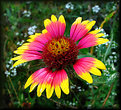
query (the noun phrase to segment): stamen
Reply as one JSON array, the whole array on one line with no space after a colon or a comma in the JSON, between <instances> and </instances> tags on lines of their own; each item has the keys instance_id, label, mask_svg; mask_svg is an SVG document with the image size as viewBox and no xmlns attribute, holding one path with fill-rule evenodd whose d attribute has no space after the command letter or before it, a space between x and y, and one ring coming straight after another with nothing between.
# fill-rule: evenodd
<instances>
[{"instance_id":1,"label":"stamen","mask_svg":"<svg viewBox=\"0 0 121 110\"><path fill-rule=\"evenodd\" d=\"M56 55L56 56L63 53L63 52L68 51L70 43L69 45L69 41L64 38L60 38L62 39L53 39L53 40L49 42L47 48L48 46L48 51L54 55Z\"/></svg>"}]
</instances>

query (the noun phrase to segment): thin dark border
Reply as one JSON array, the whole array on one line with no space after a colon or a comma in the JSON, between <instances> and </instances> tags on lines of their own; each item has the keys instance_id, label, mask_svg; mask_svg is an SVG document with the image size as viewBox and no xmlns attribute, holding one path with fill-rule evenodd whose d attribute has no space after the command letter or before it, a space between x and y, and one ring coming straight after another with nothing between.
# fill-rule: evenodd
<instances>
[{"instance_id":1,"label":"thin dark border","mask_svg":"<svg viewBox=\"0 0 121 110\"><path fill-rule=\"evenodd\" d=\"M6 2L6 4L9 2L24 2L29 0L20 1L22 0L12 0L10 1L0 1L0 22L1 20L0 25L0 65L1 63L0 68L0 74L1 72L0 77L0 100L1 98L0 103L0 109L5 109L6 107L6 105L4 101L4 96L2 94L3 90L2 92L2 89L4 86L5 79L5 75L2 73L4 73L3 66L5 61L3 52L3 48L5 39L3 36L2 23L1 22L3 21L2 14L3 16L2 2ZM106 0L102 1L100 0L101 1L95 0L86 0L86 2L88 1L93 2L98 2L102 3L103 2L103 3L111 1L116 1L114 0ZM62 1L64 0L57 0L59 1L55 0L52 0L50 1L61 2L66 3L72 1L70 2L75 2L74 0L68 0ZM78 0L76 2L80 2L84 2L85 0L80 0L82 1ZM35 1L41 2L45 1L43 0L37 0ZM120 91L119 87L120 88L119 86L118 88L116 89ZM118 43L121 41L119 37L119 42ZM45 0L47 1L45 2L49 1L51 0ZM30 0L28 1L32 1L34 0ZM119 8L119 12L120 14L120 10ZM120 19L120 15L119 13L119 17ZM120 52L120 48L119 46L119 50ZM119 91L119 95L120 97L120 93ZM120 32L120 27L119 30ZM120 64L120 59L119 62ZM119 3L120 5L120 2Z\"/></svg>"}]
</instances>

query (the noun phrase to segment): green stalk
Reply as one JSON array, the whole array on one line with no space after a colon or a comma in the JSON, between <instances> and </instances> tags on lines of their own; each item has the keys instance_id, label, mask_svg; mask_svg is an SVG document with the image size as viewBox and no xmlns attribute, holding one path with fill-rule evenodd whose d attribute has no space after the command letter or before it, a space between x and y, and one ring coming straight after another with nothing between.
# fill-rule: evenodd
<instances>
[{"instance_id":1,"label":"green stalk","mask_svg":"<svg viewBox=\"0 0 121 110\"><path fill-rule=\"evenodd\" d=\"M106 57L107 57L111 50L111 46L113 39L113 35L114 37L113 33L113 29L112 27L111 34L111 38L108 48L106 50L104 57L104 63L106 61Z\"/></svg>"}]
</instances>

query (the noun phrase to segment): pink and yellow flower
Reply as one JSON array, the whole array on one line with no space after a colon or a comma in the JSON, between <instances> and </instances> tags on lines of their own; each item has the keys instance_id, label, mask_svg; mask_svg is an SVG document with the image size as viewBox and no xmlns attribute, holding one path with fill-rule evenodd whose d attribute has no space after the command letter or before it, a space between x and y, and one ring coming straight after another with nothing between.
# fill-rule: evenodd
<instances>
[{"instance_id":1,"label":"pink and yellow flower","mask_svg":"<svg viewBox=\"0 0 121 110\"><path fill-rule=\"evenodd\" d=\"M13 67L14 67L22 63L33 60L42 59L43 59L43 61L48 66L46 67L38 70L33 73L28 79L24 87L26 89L29 85L30 87L30 91L31 93L36 86L37 86L37 95L39 98L45 89L47 98L51 97L54 91L56 95L59 99L61 96L61 89L65 94L69 94L69 80L66 71L63 69L65 69L67 65L71 64L79 77L85 80L89 83L90 83L94 82L90 74L91 73L98 76L101 76L101 73L99 69L106 69L105 65L102 62L95 58L89 57L78 59L77 58L79 51L79 49L87 48L93 46L94 46L105 43L109 40L107 39L101 38L99 38L105 34L101 33L100 34L100 29L92 31L90 31L93 26L94 26L95 22L96 21L91 21L91 22L87 20L83 21L81 17L78 17L72 25L70 31L70 37L68 37L64 36L65 29L66 27L66 23L63 15L60 15L59 19L57 20L56 16L52 15L51 20L49 19L44 20L44 24L45 28L42 32L43 33L36 33L35 35L31 35L29 36L28 43L25 43L16 50L13 52L20 55L11 59L14 60L18 60L14 63ZM52 69L57 69L53 72ZM78 44L75 42L79 41L79 43Z\"/></svg>"}]
</instances>

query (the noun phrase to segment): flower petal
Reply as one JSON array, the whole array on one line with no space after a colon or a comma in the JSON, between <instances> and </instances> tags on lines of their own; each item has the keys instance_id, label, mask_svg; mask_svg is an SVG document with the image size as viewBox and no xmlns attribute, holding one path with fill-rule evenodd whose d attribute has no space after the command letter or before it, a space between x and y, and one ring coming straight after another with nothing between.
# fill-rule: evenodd
<instances>
[{"instance_id":1,"label":"flower petal","mask_svg":"<svg viewBox=\"0 0 121 110\"><path fill-rule=\"evenodd\" d=\"M44 84L41 85L40 83L37 88L37 96L40 97L45 89L46 87L46 85Z\"/></svg>"},{"instance_id":2,"label":"flower petal","mask_svg":"<svg viewBox=\"0 0 121 110\"><path fill-rule=\"evenodd\" d=\"M42 46L46 44L45 43L52 39L52 37L46 29L44 29L43 31L42 29L42 34L35 33L36 37L33 39L31 36L32 41L33 42L37 43ZM28 46L31 47L33 47L31 45L33 44L29 43L32 44ZM30 35L32 36L34 35ZM31 49L31 48L30 47L30 49ZM42 51L42 50L41 49L41 51Z\"/></svg>"},{"instance_id":3,"label":"flower petal","mask_svg":"<svg viewBox=\"0 0 121 110\"><path fill-rule=\"evenodd\" d=\"M65 19L63 15L60 15L59 19L57 20L60 22L66 24Z\"/></svg>"},{"instance_id":4,"label":"flower petal","mask_svg":"<svg viewBox=\"0 0 121 110\"><path fill-rule=\"evenodd\" d=\"M55 86L55 92L57 97L60 98L61 96L61 90L59 86Z\"/></svg>"},{"instance_id":5,"label":"flower petal","mask_svg":"<svg viewBox=\"0 0 121 110\"><path fill-rule=\"evenodd\" d=\"M50 19L46 19L45 21L44 19L44 24L45 28L49 25L51 24L51 20Z\"/></svg>"},{"instance_id":6,"label":"flower petal","mask_svg":"<svg viewBox=\"0 0 121 110\"><path fill-rule=\"evenodd\" d=\"M58 21L57 20L56 16L54 15L51 16L51 21L54 22Z\"/></svg>"},{"instance_id":7,"label":"flower petal","mask_svg":"<svg viewBox=\"0 0 121 110\"><path fill-rule=\"evenodd\" d=\"M22 59L26 60L27 61L35 60L38 59L42 59L41 53L36 51L31 51L27 50L26 53L25 51L23 55L22 53Z\"/></svg>"},{"instance_id":8,"label":"flower petal","mask_svg":"<svg viewBox=\"0 0 121 110\"><path fill-rule=\"evenodd\" d=\"M63 15L60 15L59 19L58 20L59 32L58 30L59 33L58 34L59 36L63 36L65 31L66 25L65 19Z\"/></svg>"},{"instance_id":9,"label":"flower petal","mask_svg":"<svg viewBox=\"0 0 121 110\"><path fill-rule=\"evenodd\" d=\"M24 87L25 89L31 84L34 82L38 83L38 79L41 75L41 77L45 75L47 73L47 69L45 68L41 68L43 69L40 69L33 73L28 79ZM41 80L41 79L40 78L40 80Z\"/></svg>"},{"instance_id":10,"label":"flower petal","mask_svg":"<svg viewBox=\"0 0 121 110\"><path fill-rule=\"evenodd\" d=\"M25 43L21 46L17 48L18 49L13 52L17 54L21 54L22 55L13 58L10 60L17 60L13 66L16 66L22 63L29 61L38 59L42 59L41 54L41 53L37 51L43 51L43 46L44 48L45 43L52 39L52 37L48 32L45 28L42 32L42 34L40 33L35 33L35 35L28 36L31 38L26 41L29 41L29 43Z\"/></svg>"},{"instance_id":11,"label":"flower petal","mask_svg":"<svg viewBox=\"0 0 121 110\"><path fill-rule=\"evenodd\" d=\"M35 42L42 43L40 45L42 46L41 51L44 51L42 49L45 44L50 40L52 39L52 36L48 33L46 29L45 29L41 32L44 33L39 36L35 38Z\"/></svg>"},{"instance_id":12,"label":"flower petal","mask_svg":"<svg viewBox=\"0 0 121 110\"><path fill-rule=\"evenodd\" d=\"M69 94L69 83L68 78L64 80L63 80L61 84L61 88L65 94Z\"/></svg>"},{"instance_id":13,"label":"flower petal","mask_svg":"<svg viewBox=\"0 0 121 110\"><path fill-rule=\"evenodd\" d=\"M85 35L87 34L87 32L91 30L91 29L95 23L95 21L88 22L90 21L86 20L81 23L82 18L80 17L79 16L73 24L72 24L70 32L70 38L76 42L77 41Z\"/></svg>"},{"instance_id":14,"label":"flower petal","mask_svg":"<svg viewBox=\"0 0 121 110\"><path fill-rule=\"evenodd\" d=\"M10 60L18 60L22 58L21 54L20 56L15 57Z\"/></svg>"},{"instance_id":15,"label":"flower petal","mask_svg":"<svg viewBox=\"0 0 121 110\"><path fill-rule=\"evenodd\" d=\"M56 71L56 73L54 79L53 84L55 88L55 92L57 97L60 98L61 95L60 86L62 90L65 94L69 94L69 84L68 77L65 71L66 70L61 69L63 70L60 70Z\"/></svg>"},{"instance_id":16,"label":"flower petal","mask_svg":"<svg viewBox=\"0 0 121 110\"><path fill-rule=\"evenodd\" d=\"M78 76L82 78L82 79L87 81L89 83L93 83L93 80L91 76L88 72L88 70L86 70L83 66L79 66L81 65L77 63L73 65L74 69Z\"/></svg>"},{"instance_id":17,"label":"flower petal","mask_svg":"<svg viewBox=\"0 0 121 110\"><path fill-rule=\"evenodd\" d=\"M53 38L56 38L64 35L66 24L65 25L65 20L62 14L61 16L60 16L58 20L58 22L56 17L57 16L53 15L51 16L51 20L47 19L44 21L44 25L47 30L51 35Z\"/></svg>"},{"instance_id":18,"label":"flower petal","mask_svg":"<svg viewBox=\"0 0 121 110\"><path fill-rule=\"evenodd\" d=\"M51 86L51 84L47 84L46 87L46 95L48 99L51 97L54 91L54 86Z\"/></svg>"},{"instance_id":19,"label":"flower petal","mask_svg":"<svg viewBox=\"0 0 121 110\"><path fill-rule=\"evenodd\" d=\"M88 83L92 83L93 81L91 75L90 76L89 72L95 75L100 76L101 76L101 74L100 70L99 70L96 68L102 69L106 69L105 65L100 61L94 58L89 57L85 57L85 58L78 59L74 65L73 64L74 69L78 76L79 76L83 79L87 81Z\"/></svg>"},{"instance_id":20,"label":"flower petal","mask_svg":"<svg viewBox=\"0 0 121 110\"><path fill-rule=\"evenodd\" d=\"M100 61L101 60L95 59L94 64L94 66L100 69L106 70L106 69L105 65Z\"/></svg>"},{"instance_id":21,"label":"flower petal","mask_svg":"<svg viewBox=\"0 0 121 110\"><path fill-rule=\"evenodd\" d=\"M108 39L100 38L98 38L96 42L97 44L97 45L105 43L109 41Z\"/></svg>"},{"instance_id":22,"label":"flower petal","mask_svg":"<svg viewBox=\"0 0 121 110\"><path fill-rule=\"evenodd\" d=\"M30 91L28 92L32 92L34 89L34 88L39 84L35 82L36 83L32 83L32 85L30 87Z\"/></svg>"},{"instance_id":23,"label":"flower petal","mask_svg":"<svg viewBox=\"0 0 121 110\"><path fill-rule=\"evenodd\" d=\"M14 63L13 67L14 67L25 62L33 60L42 59L41 53L36 51L24 50L24 52L19 56L13 58L10 60L18 60ZM20 53L19 51L22 51L20 50L16 51Z\"/></svg>"},{"instance_id":24,"label":"flower petal","mask_svg":"<svg viewBox=\"0 0 121 110\"><path fill-rule=\"evenodd\" d=\"M90 71L89 69L90 73L91 73L98 76L101 76L101 74L100 70L95 67L91 67Z\"/></svg>"},{"instance_id":25,"label":"flower petal","mask_svg":"<svg viewBox=\"0 0 121 110\"><path fill-rule=\"evenodd\" d=\"M69 84L67 75L65 71L66 70L61 69L63 70L56 70L55 72L51 72L53 71L47 68L43 68L39 70L38 70L31 75L28 79L24 87L24 88L28 88L26 87L30 86L30 91L28 92L32 92L37 85L38 85L37 90L37 96L40 97L43 91L46 89L46 94L47 98L50 98L52 95L54 91L55 88L55 92L58 98L62 97L61 96L61 90L62 89L65 94L68 94L69 92ZM60 90L60 86L61 88Z\"/></svg>"},{"instance_id":26,"label":"flower petal","mask_svg":"<svg viewBox=\"0 0 121 110\"><path fill-rule=\"evenodd\" d=\"M14 63L13 66L14 67L20 64L27 62L27 61L23 59L20 59Z\"/></svg>"},{"instance_id":27,"label":"flower petal","mask_svg":"<svg viewBox=\"0 0 121 110\"><path fill-rule=\"evenodd\" d=\"M31 42L32 42L36 39L35 38L41 35L41 33L35 33L35 35L30 35L29 37L31 38L26 41Z\"/></svg>"},{"instance_id":28,"label":"flower petal","mask_svg":"<svg viewBox=\"0 0 121 110\"><path fill-rule=\"evenodd\" d=\"M29 49L27 50L31 50L34 51L32 50L37 51L43 51L43 49L44 45L41 43L37 41L34 41L30 43L28 47Z\"/></svg>"},{"instance_id":29,"label":"flower petal","mask_svg":"<svg viewBox=\"0 0 121 110\"><path fill-rule=\"evenodd\" d=\"M94 46L105 43L109 41L108 39L100 38L98 38L104 35L103 33L96 33L99 31L96 30L94 31L92 31L87 34L79 41L78 45L79 49L86 48L93 46Z\"/></svg>"}]
</instances>

